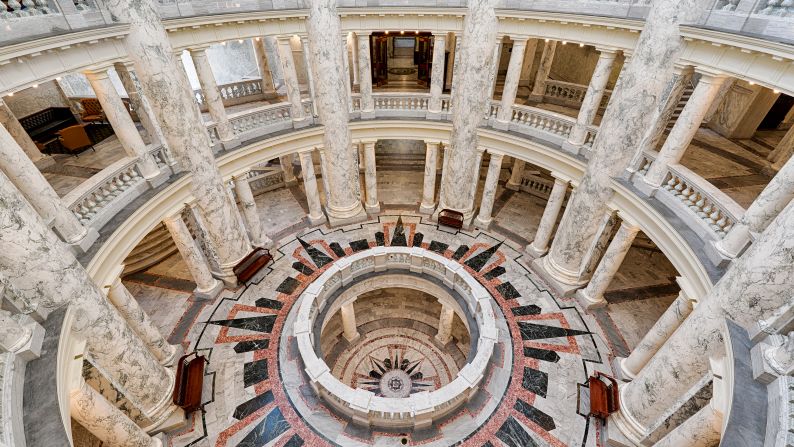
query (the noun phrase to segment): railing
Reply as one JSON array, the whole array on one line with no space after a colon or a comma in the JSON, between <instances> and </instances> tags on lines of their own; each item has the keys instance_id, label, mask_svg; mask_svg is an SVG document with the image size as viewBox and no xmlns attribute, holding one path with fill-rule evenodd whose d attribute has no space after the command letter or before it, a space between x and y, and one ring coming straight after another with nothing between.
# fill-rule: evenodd
<instances>
[{"instance_id":1,"label":"railing","mask_svg":"<svg viewBox=\"0 0 794 447\"><path fill-rule=\"evenodd\" d=\"M561 81L551 80L547 80L545 85L544 102L577 108L581 106L589 86ZM599 107L604 108L608 102L612 92L611 90L606 90L603 96Z\"/></svg>"},{"instance_id":2,"label":"railing","mask_svg":"<svg viewBox=\"0 0 794 447\"><path fill-rule=\"evenodd\" d=\"M265 99L265 94L262 89L261 79L251 79L218 86L224 106L231 106ZM193 91L195 99L202 111L207 111L207 106L205 96L201 89L198 89Z\"/></svg>"},{"instance_id":3,"label":"railing","mask_svg":"<svg viewBox=\"0 0 794 447\"><path fill-rule=\"evenodd\" d=\"M519 188L523 191L540 198L547 199L549 198L554 185L554 181L543 178L533 174L525 174L520 183Z\"/></svg>"},{"instance_id":4,"label":"railing","mask_svg":"<svg viewBox=\"0 0 794 447\"><path fill-rule=\"evenodd\" d=\"M248 178L253 194L256 195L284 186L283 170L279 167L277 168L255 168L250 170L248 174Z\"/></svg>"},{"instance_id":5,"label":"railing","mask_svg":"<svg viewBox=\"0 0 794 447\"><path fill-rule=\"evenodd\" d=\"M412 117L425 117L429 111L430 93L423 93L412 92L408 93L373 93L374 113L374 117L387 117L391 116ZM441 114L448 114L450 110L450 99L449 95L441 95ZM361 94L355 93L352 99L354 114L361 111Z\"/></svg>"}]
</instances>

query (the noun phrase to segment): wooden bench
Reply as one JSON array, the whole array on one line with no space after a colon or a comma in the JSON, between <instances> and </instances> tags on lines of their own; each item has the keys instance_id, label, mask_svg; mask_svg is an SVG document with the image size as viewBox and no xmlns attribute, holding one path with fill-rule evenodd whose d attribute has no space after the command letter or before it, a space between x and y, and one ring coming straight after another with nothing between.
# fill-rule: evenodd
<instances>
[{"instance_id":1,"label":"wooden bench","mask_svg":"<svg viewBox=\"0 0 794 447\"><path fill-rule=\"evenodd\" d=\"M273 259L268 250L257 246L253 251L237 264L233 269L238 281L243 284L249 280L268 263Z\"/></svg>"},{"instance_id":2,"label":"wooden bench","mask_svg":"<svg viewBox=\"0 0 794 447\"><path fill-rule=\"evenodd\" d=\"M177 365L175 381L175 386L172 397L174 405L181 407L187 414L200 408L203 410L202 397L203 381L205 364L208 363L205 357L194 352L181 357Z\"/></svg>"},{"instance_id":3,"label":"wooden bench","mask_svg":"<svg viewBox=\"0 0 794 447\"><path fill-rule=\"evenodd\" d=\"M590 414L605 420L611 413L618 411L619 407L619 394L618 385L615 379L597 371L596 374L589 377L590 399Z\"/></svg>"},{"instance_id":4,"label":"wooden bench","mask_svg":"<svg viewBox=\"0 0 794 447\"><path fill-rule=\"evenodd\" d=\"M444 209L439 212L438 219L438 224L448 226L457 229L462 229L464 217L464 215L460 212L448 209Z\"/></svg>"}]
</instances>

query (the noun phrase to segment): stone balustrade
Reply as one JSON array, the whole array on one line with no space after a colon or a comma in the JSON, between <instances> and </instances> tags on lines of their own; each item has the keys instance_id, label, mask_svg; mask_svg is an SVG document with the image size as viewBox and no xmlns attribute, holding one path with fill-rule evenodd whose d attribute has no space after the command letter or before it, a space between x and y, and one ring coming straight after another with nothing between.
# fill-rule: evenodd
<instances>
[{"instance_id":1,"label":"stone balustrade","mask_svg":"<svg viewBox=\"0 0 794 447\"><path fill-rule=\"evenodd\" d=\"M540 198L547 199L549 198L554 185L554 181L529 173L525 173L521 180L519 187L523 191Z\"/></svg>"},{"instance_id":2,"label":"stone balustrade","mask_svg":"<svg viewBox=\"0 0 794 447\"><path fill-rule=\"evenodd\" d=\"M409 92L411 93L377 93L373 94L374 111L374 117L388 117L392 116L407 117L424 117L427 115L430 98L429 93ZM353 117L357 117L361 109L361 100L360 94L353 94ZM441 114L448 114L450 110L450 99L449 95L442 95L441 99L442 105L441 110Z\"/></svg>"},{"instance_id":3,"label":"stone balustrade","mask_svg":"<svg viewBox=\"0 0 794 447\"><path fill-rule=\"evenodd\" d=\"M266 99L265 93L262 89L261 79L251 79L227 84L219 85L218 88L222 97L223 105L227 107ZM194 96L199 106L202 111L207 111L207 104L203 92L199 89L194 90Z\"/></svg>"},{"instance_id":4,"label":"stone balustrade","mask_svg":"<svg viewBox=\"0 0 794 447\"><path fill-rule=\"evenodd\" d=\"M518 132L537 137L558 145L567 138L575 122L575 118L537 108L520 105L514 105L513 112L510 121L509 129Z\"/></svg>"},{"instance_id":5,"label":"stone balustrade","mask_svg":"<svg viewBox=\"0 0 794 447\"><path fill-rule=\"evenodd\" d=\"M375 247L338 260L305 289L301 296L294 328L294 333L310 384L323 399L338 411L352 418L356 424L386 428L412 428L429 426L434 421L448 415L473 396L484 377L498 334L492 300L486 289L456 261L417 247ZM459 372L453 381L437 390L413 394L406 398L392 398L380 397L369 391L351 388L332 375L328 366L316 353L313 331L315 320L329 303L328 298L341 287L347 286L363 275L386 271L394 275L401 271L433 277L462 296L465 302L464 311L474 316L479 332L476 354Z\"/></svg>"},{"instance_id":6,"label":"stone balustrade","mask_svg":"<svg viewBox=\"0 0 794 447\"><path fill-rule=\"evenodd\" d=\"M586 85L554 80L546 80L545 89L543 100L546 102L570 107L579 108L587 92L588 86ZM612 92L611 90L605 90L601 103L599 107L605 107Z\"/></svg>"},{"instance_id":7,"label":"stone balustrade","mask_svg":"<svg viewBox=\"0 0 794 447\"><path fill-rule=\"evenodd\" d=\"M285 184L283 176L283 172L280 167L278 168L259 168L251 169L248 173L248 178L253 194L256 195L284 186Z\"/></svg>"}]
</instances>

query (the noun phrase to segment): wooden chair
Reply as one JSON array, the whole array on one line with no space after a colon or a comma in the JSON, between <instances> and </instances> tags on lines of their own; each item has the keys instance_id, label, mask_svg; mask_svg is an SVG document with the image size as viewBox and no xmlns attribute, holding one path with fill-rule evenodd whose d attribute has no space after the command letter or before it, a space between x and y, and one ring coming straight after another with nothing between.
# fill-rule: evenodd
<instances>
[{"instance_id":1,"label":"wooden chair","mask_svg":"<svg viewBox=\"0 0 794 447\"><path fill-rule=\"evenodd\" d=\"M619 394L618 385L615 379L597 371L596 374L589 377L590 399L590 414L605 420L612 413L618 411L619 407ZM607 379L606 383L603 379Z\"/></svg>"},{"instance_id":2,"label":"wooden chair","mask_svg":"<svg viewBox=\"0 0 794 447\"><path fill-rule=\"evenodd\" d=\"M93 98L83 98L79 100L82 109L81 120L85 122L107 122L107 120L101 105L97 99Z\"/></svg>"},{"instance_id":3,"label":"wooden chair","mask_svg":"<svg viewBox=\"0 0 794 447\"><path fill-rule=\"evenodd\" d=\"M236 265L233 270L239 282L243 284L249 280L262 268L273 259L268 250L257 246L254 250Z\"/></svg>"},{"instance_id":4,"label":"wooden chair","mask_svg":"<svg viewBox=\"0 0 794 447\"><path fill-rule=\"evenodd\" d=\"M87 148L90 148L95 151L92 140L86 131L84 125L74 125L61 130L58 133L60 142L63 148L74 156L76 156Z\"/></svg>"},{"instance_id":5,"label":"wooden chair","mask_svg":"<svg viewBox=\"0 0 794 447\"><path fill-rule=\"evenodd\" d=\"M200 408L203 410L203 406L201 402L203 385L204 370L205 366L208 362L205 357L194 352L181 357L177 365L175 380L175 386L172 397L173 403L183 409L187 414Z\"/></svg>"},{"instance_id":6,"label":"wooden chair","mask_svg":"<svg viewBox=\"0 0 794 447\"><path fill-rule=\"evenodd\" d=\"M449 209L444 209L439 212L438 219L439 225L443 225L451 227L457 229L462 229L464 217L463 213Z\"/></svg>"}]
</instances>

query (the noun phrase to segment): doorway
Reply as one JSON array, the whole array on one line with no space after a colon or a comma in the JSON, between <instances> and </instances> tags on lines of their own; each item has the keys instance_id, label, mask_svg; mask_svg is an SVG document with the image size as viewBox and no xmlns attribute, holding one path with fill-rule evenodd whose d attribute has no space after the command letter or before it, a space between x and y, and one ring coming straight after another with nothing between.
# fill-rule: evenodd
<instances>
[{"instance_id":1,"label":"doorway","mask_svg":"<svg viewBox=\"0 0 794 447\"><path fill-rule=\"evenodd\" d=\"M431 34L418 32L408 33L404 31L396 32L385 31L371 35L371 51L373 87L382 91L415 91L429 88L432 65L432 46L433 40Z\"/></svg>"}]
</instances>

